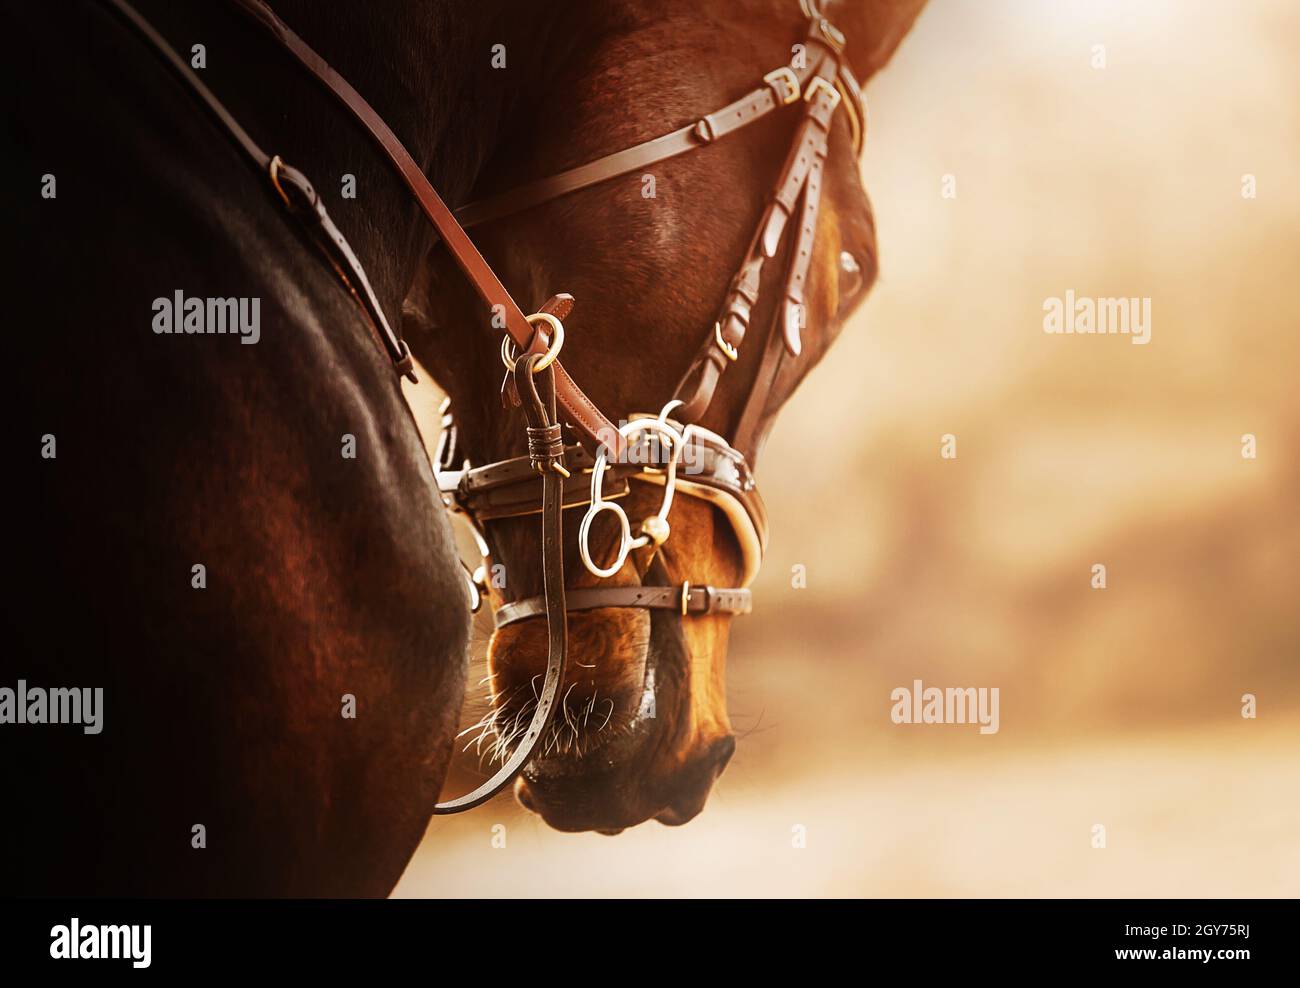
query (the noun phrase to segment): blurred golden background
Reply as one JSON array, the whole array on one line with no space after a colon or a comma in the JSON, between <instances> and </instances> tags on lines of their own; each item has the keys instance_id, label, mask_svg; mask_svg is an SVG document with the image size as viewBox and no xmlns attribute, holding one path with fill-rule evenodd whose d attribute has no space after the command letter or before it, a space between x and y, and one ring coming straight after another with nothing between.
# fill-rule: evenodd
<instances>
[{"instance_id":1,"label":"blurred golden background","mask_svg":"<svg viewBox=\"0 0 1300 988\"><path fill-rule=\"evenodd\" d=\"M891 65L866 87L870 131L863 167L877 217L883 274L867 304L782 415L758 469L774 530L752 615L735 623L727 677L739 749L701 817L681 829L649 823L616 837L557 834L506 798L460 818L435 819L396 896L1281 896L1300 892L1300 394L1300 62L1300 6L1286 2L933 0ZM1001 732L985 737L973 726L895 726L889 691L917 679L928 685L999 687ZM1071 289L1080 296L1152 298L1152 340L1044 334L1042 303ZM436 396L411 395L431 440ZM1242 718L1242 694L1256 694L1258 718ZM956 436L957 458L940 458L943 435ZM1107 566L1107 589L1091 587L1095 563ZM1256 436L1257 458L1242 458L1242 435ZM791 587L793 566L806 566L807 589ZM1094 848L1094 825L1106 827L1106 848ZM476 643L481 654L490 625L481 618Z\"/></svg>"}]
</instances>

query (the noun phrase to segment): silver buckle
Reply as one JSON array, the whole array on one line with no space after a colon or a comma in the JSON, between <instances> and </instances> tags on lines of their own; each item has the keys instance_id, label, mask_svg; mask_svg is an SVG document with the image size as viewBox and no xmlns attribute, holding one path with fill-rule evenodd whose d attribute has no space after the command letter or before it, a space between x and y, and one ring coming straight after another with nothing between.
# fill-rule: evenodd
<instances>
[{"instance_id":1,"label":"silver buckle","mask_svg":"<svg viewBox=\"0 0 1300 988\"><path fill-rule=\"evenodd\" d=\"M784 65L764 75L764 80L772 89L778 100L780 105L788 105L797 101L800 97L800 84L797 76L791 68ZM782 85L778 89L778 83Z\"/></svg>"},{"instance_id":2,"label":"silver buckle","mask_svg":"<svg viewBox=\"0 0 1300 988\"><path fill-rule=\"evenodd\" d=\"M832 97L831 112L832 117L842 98L839 90L822 76L814 76L812 83L804 93L804 99L811 103L816 99L819 92L824 89Z\"/></svg>"}]
</instances>

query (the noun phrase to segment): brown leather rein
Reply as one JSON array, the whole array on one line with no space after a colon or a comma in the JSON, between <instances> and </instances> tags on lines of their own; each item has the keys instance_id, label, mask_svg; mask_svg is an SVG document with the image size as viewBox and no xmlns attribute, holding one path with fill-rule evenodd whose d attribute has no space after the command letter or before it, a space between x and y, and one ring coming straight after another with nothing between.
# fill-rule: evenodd
<instances>
[{"instance_id":1,"label":"brown leather rein","mask_svg":"<svg viewBox=\"0 0 1300 988\"><path fill-rule=\"evenodd\" d=\"M833 114L842 101L849 107L854 144L860 149L864 126L859 89L842 57L844 38L820 13L819 0L799 0L810 25L802 62L770 71L759 89L677 131L451 213L402 144L364 98L260 0L230 0L265 29L363 124L412 193L482 300L505 313L506 337L502 344L509 402L524 409L529 455L480 467L456 466L455 425L444 405L444 431L433 467L445 504L468 517L486 554L483 526L497 517L541 513L543 595L504 604L496 610L496 627L544 615L548 626L548 666L531 722L508 760L472 793L434 806L435 815L465 811L506 789L530 759L554 717L566 669L567 611L619 606L671 610L688 615L749 613L752 598L745 588L669 587L566 588L563 563L562 509L589 505L579 537L584 563L595 574L606 577L621 566L631 548L650 545L653 554L668 536L667 516L675 489L721 507L736 531L746 562L745 584L753 577L767 540L766 514L742 449L751 449L783 354L798 356L803 318L803 287L811 258L822 172ZM773 197L760 221L745 262L729 288L717 321L668 406L655 418L645 415L615 427L576 385L557 360L572 298L558 294L531 317L523 313L464 231L464 226L497 219L717 141L774 111L801 102L804 112ZM143 37L265 177L276 197L314 243L366 316L376 339L399 375L415 380L409 348L387 320L360 262L304 174L259 146L159 33L125 0L103 0ZM799 208L800 230L789 251L782 333L770 328L760 371L732 442L690 424L702 416L727 365L735 360L757 298L761 269L781 248L785 226ZM591 520L603 509L620 517L623 539L614 569L602 568L589 556L587 541ZM636 539L617 501L631 480L664 485L661 512L641 522ZM575 430L579 443L565 445L561 420ZM481 577L470 581L475 607L485 586Z\"/></svg>"}]
</instances>

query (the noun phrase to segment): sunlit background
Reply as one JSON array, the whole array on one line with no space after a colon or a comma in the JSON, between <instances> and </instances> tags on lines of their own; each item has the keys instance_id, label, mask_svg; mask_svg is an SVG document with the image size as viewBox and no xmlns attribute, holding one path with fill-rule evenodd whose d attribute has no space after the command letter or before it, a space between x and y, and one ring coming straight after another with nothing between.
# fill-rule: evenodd
<instances>
[{"instance_id":1,"label":"sunlit background","mask_svg":"<svg viewBox=\"0 0 1300 988\"><path fill-rule=\"evenodd\" d=\"M736 623L727 676L740 748L702 816L681 829L648 823L617 837L556 834L505 797L462 818L437 818L396 892L399 896L599 895L618 896L1162 896L1293 895L1300 891L1300 252L1300 5L1284 2L933 0L890 67L866 88L871 128L863 167L878 219L883 274L869 302L782 416L759 469L773 532L752 615ZM984 737L972 726L894 726L889 691L917 678L927 685L999 687L1001 732ZM1081 296L1152 298L1152 342L1138 347L1125 336L1054 336L1042 332L1043 300L1071 289ZM943 435L956 436L957 459L940 458ZM1244 693L1257 696L1258 717L1241 717ZM1095 563L1107 566L1107 589L1092 589ZM1242 458L1242 435L1256 436L1257 458ZM793 566L806 566L807 589L790 586ZM505 824L506 847L493 847L495 825ZM1254 176L1256 198L1242 197L1245 175ZM943 198L944 175L955 179L956 198ZM413 398L427 419L434 398Z\"/></svg>"}]
</instances>

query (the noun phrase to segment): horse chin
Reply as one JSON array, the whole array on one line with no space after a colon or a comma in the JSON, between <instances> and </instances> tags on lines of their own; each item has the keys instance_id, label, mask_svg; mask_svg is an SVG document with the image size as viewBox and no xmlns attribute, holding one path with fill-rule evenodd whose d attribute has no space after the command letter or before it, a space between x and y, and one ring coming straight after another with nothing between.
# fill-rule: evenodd
<instances>
[{"instance_id":1,"label":"horse chin","mask_svg":"<svg viewBox=\"0 0 1300 988\"><path fill-rule=\"evenodd\" d=\"M735 747L730 733L706 738L696 730L689 685L690 656L673 614L620 608L573 613L569 619L570 662L563 693L564 701L539 752L515 784L517 801L557 830L614 833L653 818L671 826L685 823L702 810L713 783ZM499 722L508 729L531 714L532 683L545 666L545 623L533 621L505 627L494 637L490 653Z\"/></svg>"}]
</instances>

